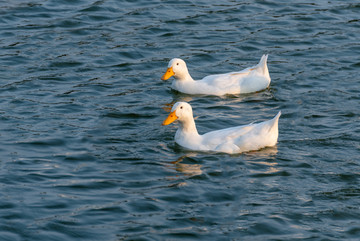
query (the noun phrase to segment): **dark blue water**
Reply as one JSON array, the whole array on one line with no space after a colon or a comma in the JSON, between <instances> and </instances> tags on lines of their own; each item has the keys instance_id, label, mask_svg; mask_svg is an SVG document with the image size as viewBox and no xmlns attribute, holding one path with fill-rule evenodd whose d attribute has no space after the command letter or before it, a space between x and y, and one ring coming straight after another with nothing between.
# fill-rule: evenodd
<instances>
[{"instance_id":1,"label":"dark blue water","mask_svg":"<svg viewBox=\"0 0 360 241\"><path fill-rule=\"evenodd\" d=\"M360 96L360 5L358 1L159 1L12 0L0 3L0 240L298 240L357 240L360 236ZM173 139L177 126L161 126L170 105L179 100L190 102L193 107L199 133L269 119L281 110L278 146L255 152L233 155L189 152L174 144ZM263 54L269 54L268 65L272 81L270 88L258 93L225 97L188 96L170 90L170 83L159 80L172 57L186 59L191 74L196 79L211 74L240 70L256 64Z\"/></svg>"}]
</instances>

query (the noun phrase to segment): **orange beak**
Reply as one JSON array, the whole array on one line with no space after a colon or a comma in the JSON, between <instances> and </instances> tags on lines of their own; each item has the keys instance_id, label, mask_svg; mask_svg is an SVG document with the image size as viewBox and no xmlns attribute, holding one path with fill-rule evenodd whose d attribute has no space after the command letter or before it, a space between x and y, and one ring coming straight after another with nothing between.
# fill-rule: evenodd
<instances>
[{"instance_id":1,"label":"orange beak","mask_svg":"<svg viewBox=\"0 0 360 241\"><path fill-rule=\"evenodd\" d=\"M168 125L172 123L173 122L178 119L178 118L175 113L175 111L174 111L172 112L171 112L167 118L166 118L162 124L163 125Z\"/></svg>"},{"instance_id":2,"label":"orange beak","mask_svg":"<svg viewBox=\"0 0 360 241\"><path fill-rule=\"evenodd\" d=\"M172 68L173 67L169 67L168 69L167 67L167 70L164 75L163 75L161 79L164 80L166 80L173 76L175 74Z\"/></svg>"}]
</instances>

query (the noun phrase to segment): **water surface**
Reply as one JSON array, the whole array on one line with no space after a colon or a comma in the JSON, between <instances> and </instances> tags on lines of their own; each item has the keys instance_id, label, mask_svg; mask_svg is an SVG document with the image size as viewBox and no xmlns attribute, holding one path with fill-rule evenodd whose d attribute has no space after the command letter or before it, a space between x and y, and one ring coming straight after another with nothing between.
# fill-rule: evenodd
<instances>
[{"instance_id":1,"label":"water surface","mask_svg":"<svg viewBox=\"0 0 360 241\"><path fill-rule=\"evenodd\" d=\"M0 156L0 240L292 240L334 240L357 239L360 234L360 144L359 108L360 34L359 2L354 1L224 1L123 1L14 0L0 2ZM280 109L282 113L279 124L279 144L256 152L233 155L189 152L174 144L176 125L161 127L170 105L179 100L192 104L199 133L272 118ZM160 80L171 58L180 57L186 61L194 79L210 74L229 72L255 65L263 54L269 54L268 65L272 81L269 89L253 94L220 97L183 95L170 89L171 84Z\"/></svg>"}]
</instances>

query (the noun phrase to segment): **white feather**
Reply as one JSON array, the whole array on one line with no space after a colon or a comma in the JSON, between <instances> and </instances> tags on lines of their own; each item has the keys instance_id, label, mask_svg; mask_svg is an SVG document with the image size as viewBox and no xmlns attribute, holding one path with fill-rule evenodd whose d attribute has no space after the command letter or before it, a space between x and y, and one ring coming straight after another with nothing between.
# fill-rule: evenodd
<instances>
[{"instance_id":1,"label":"white feather","mask_svg":"<svg viewBox=\"0 0 360 241\"><path fill-rule=\"evenodd\" d=\"M278 138L278 122L281 112L278 113L273 119L258 123L240 126L213 131L202 135L198 134L194 120L191 106L185 102L178 102L173 106L172 110L178 118L179 126L175 136L175 142L188 149L200 151L208 151L223 152L231 154L257 150L268 146L272 146L276 145Z\"/></svg>"},{"instance_id":2,"label":"white feather","mask_svg":"<svg viewBox=\"0 0 360 241\"><path fill-rule=\"evenodd\" d=\"M196 94L215 95L219 96L227 94L235 94L256 92L267 88L270 84L271 80L267 65L267 61L268 55L263 55L258 65L247 68L241 71L207 76L200 80L193 80L188 71L185 61L177 58L173 59L169 62L168 68L172 68L174 75L174 79L172 83L172 88L180 92L188 94Z\"/></svg>"}]
</instances>

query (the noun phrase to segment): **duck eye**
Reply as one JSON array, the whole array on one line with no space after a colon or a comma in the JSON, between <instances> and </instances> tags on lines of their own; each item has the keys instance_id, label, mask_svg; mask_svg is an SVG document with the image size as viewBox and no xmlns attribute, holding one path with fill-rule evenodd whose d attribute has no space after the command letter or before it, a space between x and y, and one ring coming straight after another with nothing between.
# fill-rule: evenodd
<instances>
[{"instance_id":1,"label":"duck eye","mask_svg":"<svg viewBox=\"0 0 360 241\"><path fill-rule=\"evenodd\" d=\"M181 106L180 109L183 109L183 106Z\"/></svg>"},{"instance_id":2,"label":"duck eye","mask_svg":"<svg viewBox=\"0 0 360 241\"><path fill-rule=\"evenodd\" d=\"M179 65L179 63L176 64Z\"/></svg>"}]
</instances>

